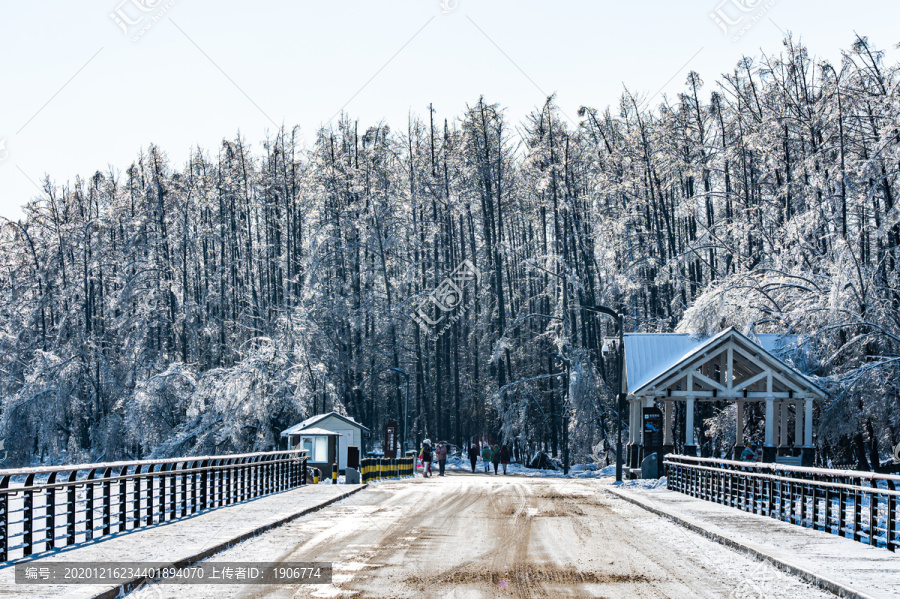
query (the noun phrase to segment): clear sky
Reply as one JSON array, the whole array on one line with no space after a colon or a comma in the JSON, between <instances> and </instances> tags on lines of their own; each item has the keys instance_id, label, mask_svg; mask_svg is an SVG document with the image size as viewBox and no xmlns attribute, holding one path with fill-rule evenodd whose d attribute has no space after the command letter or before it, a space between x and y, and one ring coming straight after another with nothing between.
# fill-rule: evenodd
<instances>
[{"instance_id":1,"label":"clear sky","mask_svg":"<svg viewBox=\"0 0 900 599\"><path fill-rule=\"evenodd\" d=\"M379 120L404 130L410 111L425 116L432 102L439 118L457 116L481 95L508 108L508 117L516 123L554 91L562 110L573 119L580 104L601 108L616 104L625 85L659 103L662 95L682 91L687 71L693 68L710 86L721 73L731 71L743 54L779 53L784 30L801 37L816 57L837 61L859 32L896 59L895 43L900 42L900 4L895 0L681 0L630 2L603 0L369 0L365 1L105 0L44 0L25 2L4 1L0 19L0 217L20 218L20 206L40 193L35 186L47 172L58 184L113 167L123 171L149 143L160 145L178 169L195 145L215 153L222 138L240 133L255 147L282 124L300 126L308 145L316 129L344 110L360 120L361 128Z\"/></svg>"}]
</instances>

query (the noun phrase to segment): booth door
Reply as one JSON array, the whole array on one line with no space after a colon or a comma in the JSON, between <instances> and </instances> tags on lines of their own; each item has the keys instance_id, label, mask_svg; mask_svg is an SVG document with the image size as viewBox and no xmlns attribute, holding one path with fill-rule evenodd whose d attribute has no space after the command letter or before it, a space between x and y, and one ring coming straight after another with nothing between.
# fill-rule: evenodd
<instances>
[{"instance_id":1,"label":"booth door","mask_svg":"<svg viewBox=\"0 0 900 599\"><path fill-rule=\"evenodd\" d=\"M338 466L339 470L344 470L346 467L347 453L347 447L350 445L354 445L353 430L336 430L340 435L338 438Z\"/></svg>"}]
</instances>

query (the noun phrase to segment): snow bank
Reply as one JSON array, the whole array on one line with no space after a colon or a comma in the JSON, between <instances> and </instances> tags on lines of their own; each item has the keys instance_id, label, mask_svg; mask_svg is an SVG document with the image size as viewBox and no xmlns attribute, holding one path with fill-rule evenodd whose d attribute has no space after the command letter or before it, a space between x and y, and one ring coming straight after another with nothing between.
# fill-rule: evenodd
<instances>
[{"instance_id":1,"label":"snow bank","mask_svg":"<svg viewBox=\"0 0 900 599\"><path fill-rule=\"evenodd\" d=\"M507 466L507 474L512 475L534 477L559 478L604 478L615 476L615 465L608 466L601 468L594 464L589 464L583 467L580 463L571 467L568 475L564 475L562 471L530 469L519 463L512 463ZM461 460L448 460L446 471L471 471L470 463L466 460L464 464ZM483 461L479 459L476 465L476 473L484 473ZM502 474L502 465L498 467L498 472ZM492 464L489 472L494 473Z\"/></svg>"}]
</instances>

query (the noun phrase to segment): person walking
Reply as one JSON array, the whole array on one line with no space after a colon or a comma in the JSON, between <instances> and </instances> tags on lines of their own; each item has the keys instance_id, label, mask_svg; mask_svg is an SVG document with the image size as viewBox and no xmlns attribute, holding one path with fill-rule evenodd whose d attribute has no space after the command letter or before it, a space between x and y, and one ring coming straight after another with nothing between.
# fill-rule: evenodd
<instances>
[{"instance_id":1,"label":"person walking","mask_svg":"<svg viewBox=\"0 0 900 599\"><path fill-rule=\"evenodd\" d=\"M508 446L504 445L500 450L499 459L502 466L504 475L508 474L507 473L507 466L509 465L511 456L511 452Z\"/></svg>"},{"instance_id":2,"label":"person walking","mask_svg":"<svg viewBox=\"0 0 900 599\"><path fill-rule=\"evenodd\" d=\"M740 460L744 462L757 462L757 455L755 449L755 444L752 442L745 447L740 456Z\"/></svg>"},{"instance_id":3,"label":"person walking","mask_svg":"<svg viewBox=\"0 0 900 599\"><path fill-rule=\"evenodd\" d=\"M444 476L448 450L447 448L447 444L441 441L435 451L435 455L438 462L439 468L439 476Z\"/></svg>"},{"instance_id":4,"label":"person walking","mask_svg":"<svg viewBox=\"0 0 900 599\"><path fill-rule=\"evenodd\" d=\"M423 443L422 451L421 453L423 465L423 475L426 479L431 473L432 452L431 443L429 439L425 439Z\"/></svg>"},{"instance_id":5,"label":"person walking","mask_svg":"<svg viewBox=\"0 0 900 599\"><path fill-rule=\"evenodd\" d=\"M478 446L474 442L472 442L468 451L468 455L470 460L472 473L475 473L477 460L480 452Z\"/></svg>"},{"instance_id":6,"label":"person walking","mask_svg":"<svg viewBox=\"0 0 900 599\"><path fill-rule=\"evenodd\" d=\"M485 443L481 453L484 467L484 472L489 474L492 452L489 444Z\"/></svg>"},{"instance_id":7,"label":"person walking","mask_svg":"<svg viewBox=\"0 0 900 599\"><path fill-rule=\"evenodd\" d=\"M494 474L497 475L501 457L500 454L500 450L497 444L494 444L491 451L491 461L493 465Z\"/></svg>"}]
</instances>

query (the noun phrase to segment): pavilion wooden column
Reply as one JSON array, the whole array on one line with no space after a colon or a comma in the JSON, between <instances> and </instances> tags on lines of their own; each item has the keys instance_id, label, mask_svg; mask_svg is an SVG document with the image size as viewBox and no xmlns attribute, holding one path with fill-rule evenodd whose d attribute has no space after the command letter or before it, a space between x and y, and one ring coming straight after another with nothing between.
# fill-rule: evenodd
<instances>
[{"instance_id":1,"label":"pavilion wooden column","mask_svg":"<svg viewBox=\"0 0 900 599\"><path fill-rule=\"evenodd\" d=\"M794 447L800 447L803 445L803 411L802 402L795 402L795 426Z\"/></svg>"},{"instance_id":2,"label":"pavilion wooden column","mask_svg":"<svg viewBox=\"0 0 900 599\"><path fill-rule=\"evenodd\" d=\"M633 397L628 400L629 413L628 420L629 423L628 440L626 447L625 465L631 468L635 467L635 454L636 450L635 443L636 433L638 426L636 415L636 407L640 401Z\"/></svg>"},{"instance_id":3,"label":"pavilion wooden column","mask_svg":"<svg viewBox=\"0 0 900 599\"><path fill-rule=\"evenodd\" d=\"M765 430L763 454L763 462L774 462L776 452L774 444L775 408L774 402L775 398L771 395L767 395L765 398L766 409L765 407Z\"/></svg>"},{"instance_id":4,"label":"pavilion wooden column","mask_svg":"<svg viewBox=\"0 0 900 599\"><path fill-rule=\"evenodd\" d=\"M635 399L630 402L630 441L632 444L636 444L638 439L638 432L640 427L640 423L638 415L640 408L640 400Z\"/></svg>"},{"instance_id":5,"label":"pavilion wooden column","mask_svg":"<svg viewBox=\"0 0 900 599\"><path fill-rule=\"evenodd\" d=\"M663 441L663 445L667 447L673 446L673 433L672 429L673 413L673 402L670 400L664 400L664 420Z\"/></svg>"},{"instance_id":6,"label":"pavilion wooden column","mask_svg":"<svg viewBox=\"0 0 900 599\"><path fill-rule=\"evenodd\" d=\"M694 419L695 397L689 394L686 398L685 438L684 454L689 455L696 455L697 451L694 441Z\"/></svg>"},{"instance_id":7,"label":"pavilion wooden column","mask_svg":"<svg viewBox=\"0 0 900 599\"><path fill-rule=\"evenodd\" d=\"M741 400L736 400L736 427L735 452L734 459L738 459L740 453L744 447L743 428L744 430L744 412L745 402Z\"/></svg>"},{"instance_id":8,"label":"pavilion wooden column","mask_svg":"<svg viewBox=\"0 0 900 599\"><path fill-rule=\"evenodd\" d=\"M805 398L804 423L804 445L802 451L802 465L810 467L814 465L815 457L815 449L813 445L813 396L808 394Z\"/></svg>"},{"instance_id":9,"label":"pavilion wooden column","mask_svg":"<svg viewBox=\"0 0 900 599\"><path fill-rule=\"evenodd\" d=\"M783 448L787 447L788 443L788 425L789 421L788 402L782 400L779 407L779 419L780 423L779 430L779 438L778 447Z\"/></svg>"}]
</instances>

